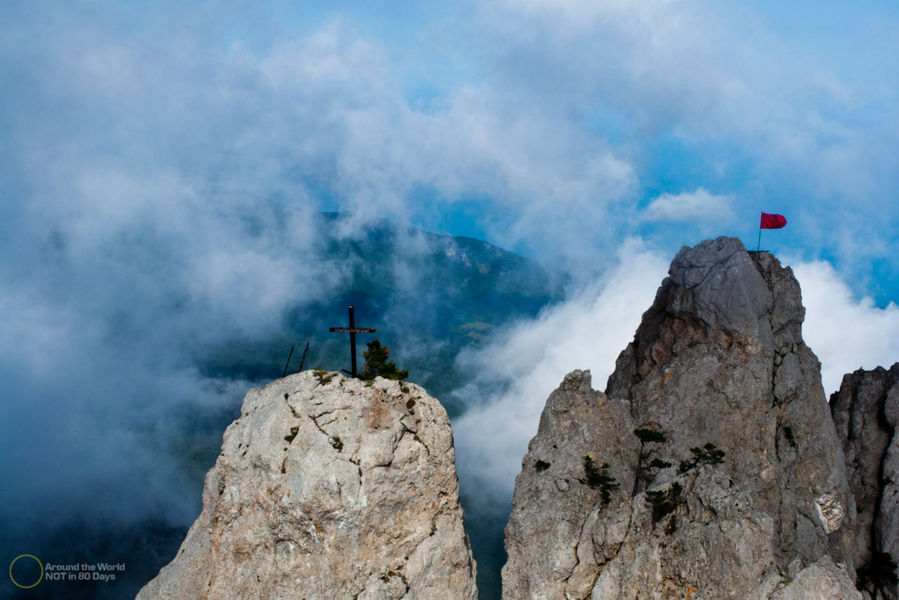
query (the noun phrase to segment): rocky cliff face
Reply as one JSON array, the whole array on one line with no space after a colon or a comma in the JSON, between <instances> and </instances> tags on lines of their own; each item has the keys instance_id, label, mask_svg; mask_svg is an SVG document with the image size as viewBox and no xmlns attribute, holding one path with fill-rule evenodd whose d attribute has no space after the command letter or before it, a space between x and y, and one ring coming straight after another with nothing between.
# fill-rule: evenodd
<instances>
[{"instance_id":1,"label":"rocky cliff face","mask_svg":"<svg viewBox=\"0 0 899 600\"><path fill-rule=\"evenodd\" d=\"M749 255L738 239L719 238L679 252L631 344L619 357L605 394L592 390L589 372L572 372L549 399L515 485L512 515L505 535L509 559L503 571L503 598L691 598L792 598L847 599L860 597L852 582L855 505L845 477L844 458L820 383L819 362L800 336L804 314L797 280L769 254Z\"/></svg>"},{"instance_id":2,"label":"rocky cliff face","mask_svg":"<svg viewBox=\"0 0 899 600\"><path fill-rule=\"evenodd\" d=\"M175 559L138 594L140 600L157 598L248 599L470 599L476 598L475 567L463 527L454 462L452 433L445 410L419 386L378 379L371 385L333 373L307 371L277 381L260 390L250 390L244 401L240 418L227 428L220 457L206 478L203 511L190 530Z\"/></svg>"},{"instance_id":3,"label":"rocky cliff face","mask_svg":"<svg viewBox=\"0 0 899 600\"><path fill-rule=\"evenodd\" d=\"M859 571L860 582L870 596L895 600L899 595L895 565L899 552L899 437L896 433L899 422L899 362L888 370L880 367L871 371L859 370L844 377L839 391L832 395L830 403L833 417L846 457L849 483L856 500L858 513L855 558Z\"/></svg>"}]
</instances>

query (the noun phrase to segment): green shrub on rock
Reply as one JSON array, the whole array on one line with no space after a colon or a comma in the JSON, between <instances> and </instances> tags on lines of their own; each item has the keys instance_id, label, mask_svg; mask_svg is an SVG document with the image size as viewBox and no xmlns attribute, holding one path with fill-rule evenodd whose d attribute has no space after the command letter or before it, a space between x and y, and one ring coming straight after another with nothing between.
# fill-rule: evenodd
<instances>
[{"instance_id":1,"label":"green shrub on rock","mask_svg":"<svg viewBox=\"0 0 899 600\"><path fill-rule=\"evenodd\" d=\"M367 344L367 349L362 353L365 359L365 363L360 377L365 380L372 380L376 377L380 376L386 379L401 380L408 378L408 370L402 370L398 369L394 361L388 361L389 350L386 346L382 346L379 340L375 339Z\"/></svg>"}]
</instances>

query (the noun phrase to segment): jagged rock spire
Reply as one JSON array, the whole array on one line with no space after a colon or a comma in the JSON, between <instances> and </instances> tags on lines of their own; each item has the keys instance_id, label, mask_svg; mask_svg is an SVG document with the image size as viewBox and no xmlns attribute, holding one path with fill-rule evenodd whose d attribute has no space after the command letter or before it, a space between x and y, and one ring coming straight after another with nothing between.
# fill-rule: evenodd
<instances>
[{"instance_id":1,"label":"jagged rock spire","mask_svg":"<svg viewBox=\"0 0 899 600\"><path fill-rule=\"evenodd\" d=\"M793 598L800 588L783 586L788 580L833 582L816 589L819 598L853 598L851 549L855 506L847 485L843 456L825 400L818 361L800 335L804 316L799 287L791 271L767 253L749 255L739 240L720 237L680 251L629 346L620 354L604 395L590 389L589 374L573 373L550 397L516 483L507 538L509 560L503 572L504 598ZM591 478L588 456L598 475ZM535 560L543 547L547 556ZM572 429L586 433L571 436Z\"/></svg>"}]
</instances>

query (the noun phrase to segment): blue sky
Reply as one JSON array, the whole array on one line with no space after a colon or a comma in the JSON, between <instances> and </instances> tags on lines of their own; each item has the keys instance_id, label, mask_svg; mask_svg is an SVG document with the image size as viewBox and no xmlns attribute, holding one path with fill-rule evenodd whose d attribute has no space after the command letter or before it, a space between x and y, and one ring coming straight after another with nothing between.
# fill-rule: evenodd
<instances>
[{"instance_id":1,"label":"blue sky","mask_svg":"<svg viewBox=\"0 0 899 600\"><path fill-rule=\"evenodd\" d=\"M6 2L0 67L7 83L0 110L7 134L3 178L8 206L81 207L99 222L113 217L99 207L115 204L114 191L103 202L72 190L84 172L116 173L123 183L177 173L170 196L189 186L211 206L267 198L315 207L358 211L361 221L383 214L447 233L475 235L526 254L589 264L635 234L669 251L712 234L737 235L754 242L759 210L787 214L791 225L764 240L773 249L831 261L859 295L871 295L880 307L899 296L899 264L895 256L898 188L895 40L896 8L887 2L849 3L699 2L534 2L431 3L230 2L224 3ZM646 209L663 194L684 204L647 219Z\"/></svg>"},{"instance_id":2,"label":"blue sky","mask_svg":"<svg viewBox=\"0 0 899 600\"><path fill-rule=\"evenodd\" d=\"M494 453L512 458L486 475L508 487L546 395L570 369L589 367L600 388L677 249L720 234L738 236L754 247L760 210L787 215L787 228L765 233L761 243L797 270L808 309L805 337L823 361L826 392L834 391L843 372L899 360L899 61L899 7L893 2L753 2L686 0L488 0L476 2L147 2L6 0L0 8L0 306L9 317L0 324L0 375L10 399L0 441L0 456L26 456L3 467L21 482L0 499L41 510L32 497L119 477L122 489L155 480L140 502L191 515L196 498L176 507L168 491L184 482L133 443L132 432L148 422L164 426L174 406L233 401L241 386L223 391L190 369L191 352L240 334L264 335L278 329L284 308L335 291L341 278L313 262L316 234L309 226L312 210L348 210L353 230L384 217L437 232L478 237L577 274L570 301L469 357L516 384L513 396L482 400L509 425L507 440L481 435L470 419L459 424L459 460ZM267 228L293 231L287 247L257 234ZM112 513L146 510L112 495L108 507ZM48 463L68 475L50 481L42 475ZM98 498L83 494L86 511ZM528 348L554 349L535 357Z\"/></svg>"}]
</instances>

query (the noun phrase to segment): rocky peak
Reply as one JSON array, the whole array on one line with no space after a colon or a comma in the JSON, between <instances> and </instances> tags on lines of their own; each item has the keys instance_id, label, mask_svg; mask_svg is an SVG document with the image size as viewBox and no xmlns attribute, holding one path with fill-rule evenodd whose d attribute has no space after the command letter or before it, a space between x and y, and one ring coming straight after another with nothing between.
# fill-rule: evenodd
<instances>
[{"instance_id":1,"label":"rocky peak","mask_svg":"<svg viewBox=\"0 0 899 600\"><path fill-rule=\"evenodd\" d=\"M847 484L842 451L831 420L820 379L820 364L800 336L804 315L799 286L792 273L768 253L750 255L738 239L720 238L680 250L629 346L620 354L604 395L589 388L583 373L574 372L550 397L516 483L507 538L508 562L503 573L505 598L603 598L658 597L721 598L784 598L808 591L801 582L819 581L809 573L828 573L832 585L819 598L856 598L852 584L854 503ZM549 555L535 561L544 546Z\"/></svg>"},{"instance_id":2,"label":"rocky peak","mask_svg":"<svg viewBox=\"0 0 899 600\"><path fill-rule=\"evenodd\" d=\"M452 431L444 408L417 385L378 378L372 384L323 371L304 371L247 393L240 416L225 432L221 454L205 481L202 513L191 528L176 557L138 594L140 599L160 598L259 599L347 598L375 600L425 598L445 599L476 598L475 567L463 527L454 462Z\"/></svg>"},{"instance_id":3,"label":"rocky peak","mask_svg":"<svg viewBox=\"0 0 899 600\"><path fill-rule=\"evenodd\" d=\"M858 513L855 543L855 558L862 586L874 596L894 600L899 596L895 564L899 555L899 438L896 434L899 423L899 362L887 370L881 367L868 371L860 369L844 376L839 391L831 396L830 404L834 422L845 452L849 484L856 500Z\"/></svg>"},{"instance_id":4,"label":"rocky peak","mask_svg":"<svg viewBox=\"0 0 899 600\"><path fill-rule=\"evenodd\" d=\"M791 351L796 343L802 343L801 328L805 312L798 283L789 267L782 267L777 259L768 253L749 254L739 239L722 237L715 240L707 240L696 246L682 248L671 264L668 277L663 281L650 308L645 312L633 342L619 358L606 390L617 397L630 397L632 385L646 376L652 368L670 360L672 351L701 343L710 342L725 346L736 344L752 353L763 353L767 359L776 352L782 357Z\"/></svg>"}]
</instances>

